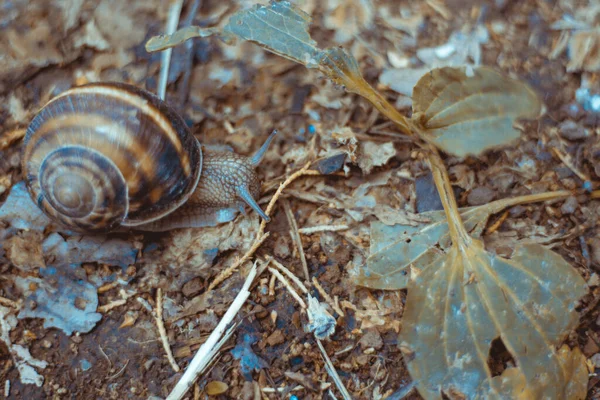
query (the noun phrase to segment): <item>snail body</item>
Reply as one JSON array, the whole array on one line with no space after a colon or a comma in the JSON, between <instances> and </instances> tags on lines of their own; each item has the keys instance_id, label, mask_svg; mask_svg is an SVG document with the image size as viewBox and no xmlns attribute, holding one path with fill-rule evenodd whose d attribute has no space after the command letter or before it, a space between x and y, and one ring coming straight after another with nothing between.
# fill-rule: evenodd
<instances>
[{"instance_id":1,"label":"snail body","mask_svg":"<svg viewBox=\"0 0 600 400\"><path fill-rule=\"evenodd\" d=\"M69 89L51 100L37 113L28 127L24 141L22 167L28 190L33 200L47 216L70 230L84 232L111 231L127 229L162 231L177 228L213 225L224 220L223 213L228 215L248 204L263 218L269 220L254 199L260 194L260 182L254 168L260 163L274 136L274 132L253 157L246 157L230 152L219 153L206 150L189 131L184 121L168 104L149 92L128 84L116 83L95 83Z\"/></svg>"}]
</instances>

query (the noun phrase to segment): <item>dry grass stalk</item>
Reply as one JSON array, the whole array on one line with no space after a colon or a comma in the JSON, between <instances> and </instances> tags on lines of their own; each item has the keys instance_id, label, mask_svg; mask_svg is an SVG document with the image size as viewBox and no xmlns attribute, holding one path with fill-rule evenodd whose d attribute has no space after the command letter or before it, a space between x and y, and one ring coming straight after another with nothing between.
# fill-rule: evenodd
<instances>
[{"instance_id":1,"label":"dry grass stalk","mask_svg":"<svg viewBox=\"0 0 600 400\"><path fill-rule=\"evenodd\" d=\"M166 330L164 325L163 316L163 304L162 289L158 288L157 292L156 303L156 312L155 319L159 332L162 344L165 351L170 364L175 372L179 372L180 368L177 363L173 356L168 339Z\"/></svg>"},{"instance_id":2,"label":"dry grass stalk","mask_svg":"<svg viewBox=\"0 0 600 400\"><path fill-rule=\"evenodd\" d=\"M295 244L298 251L303 269L305 276L306 282L310 281L310 276L308 271L308 267L305 255L301 238L298 229L297 223L294 216L292 211L288 200L284 200L283 204L285 212L290 228L290 235L292 240Z\"/></svg>"}]
</instances>

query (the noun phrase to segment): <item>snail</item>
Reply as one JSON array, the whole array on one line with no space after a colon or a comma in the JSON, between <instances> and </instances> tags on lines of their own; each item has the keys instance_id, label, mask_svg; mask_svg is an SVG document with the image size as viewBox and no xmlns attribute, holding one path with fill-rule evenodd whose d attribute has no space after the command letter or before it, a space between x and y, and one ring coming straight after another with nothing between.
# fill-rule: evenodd
<instances>
[{"instance_id":1,"label":"snail","mask_svg":"<svg viewBox=\"0 0 600 400\"><path fill-rule=\"evenodd\" d=\"M22 171L31 198L48 217L69 230L79 232L105 232L135 229L145 231L163 231L179 228L206 226L228 221L247 204L268 223L269 219L254 199L260 194L261 183L255 170L267 151L277 131L274 131L255 154L249 157L230 152L217 152L208 150L191 134L182 118L166 103L151 93L130 84L109 82L88 84L69 89L50 100L34 117L27 129L22 152Z\"/></svg>"}]
</instances>

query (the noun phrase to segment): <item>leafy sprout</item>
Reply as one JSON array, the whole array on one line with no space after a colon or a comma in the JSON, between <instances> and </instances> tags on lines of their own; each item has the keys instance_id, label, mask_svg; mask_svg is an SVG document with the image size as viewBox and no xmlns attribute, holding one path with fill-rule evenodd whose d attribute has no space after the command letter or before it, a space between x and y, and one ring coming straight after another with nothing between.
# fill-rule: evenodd
<instances>
[{"instance_id":1,"label":"leafy sprout","mask_svg":"<svg viewBox=\"0 0 600 400\"><path fill-rule=\"evenodd\" d=\"M520 136L512 126L517 118L536 118L542 110L542 103L529 86L486 67L471 70L447 67L433 70L422 77L413 92L414 113L411 119L404 117L362 77L356 59L347 51L339 47L320 49L308 33L311 17L285 0L236 12L221 32L194 27L174 35L151 38L146 47L151 52L176 45L192 37L218 35L229 44L237 38L255 43L267 50L312 69L318 69L338 85L365 98L398 126L403 133L413 135L420 146L425 150L444 209L444 215L438 214L432 223L418 229L408 228L404 238L379 249L372 257L380 257L377 273L383 277L388 269L391 275L374 283L363 277L362 283L376 287L409 288L400 337L401 348L410 373L421 395L427 399L456 398L549 398L584 399L588 380L584 357L578 349L572 350L566 346L558 347L577 323L578 315L575 308L587 289L583 278L560 256L539 244L518 244L511 259L507 259L488 252L479 237L489 215L509 205L510 201L459 212L446 170L437 149L457 156L478 155L491 148L508 144ZM500 338L517 363L495 377L487 364L492 341ZM410 237L410 244L400 242ZM542 201L541 196L529 201Z\"/></svg>"}]
</instances>

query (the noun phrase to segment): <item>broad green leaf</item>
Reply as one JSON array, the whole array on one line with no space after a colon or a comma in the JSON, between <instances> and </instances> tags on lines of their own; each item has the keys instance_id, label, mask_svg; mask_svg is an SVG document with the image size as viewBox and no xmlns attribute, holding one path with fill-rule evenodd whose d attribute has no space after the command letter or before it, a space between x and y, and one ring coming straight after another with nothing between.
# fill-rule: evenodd
<instances>
[{"instance_id":1,"label":"broad green leaf","mask_svg":"<svg viewBox=\"0 0 600 400\"><path fill-rule=\"evenodd\" d=\"M474 239L466 246L452 246L446 255L433 247L414 262L417 277L409 281L407 301L399 341L411 376L416 381L420 394L426 399L442 399L442 393L467 399L525 398L530 399L577 399L582 385L572 385L573 361L555 350L577 324L578 314L575 310L578 300L587 292L585 281L571 266L558 255L538 244L518 245L510 260L486 252L481 241ZM516 362L516 367L507 369L502 377L493 377L487 362L492 341L500 337ZM581 360L574 366L581 368Z\"/></svg>"},{"instance_id":2,"label":"broad green leaf","mask_svg":"<svg viewBox=\"0 0 600 400\"><path fill-rule=\"evenodd\" d=\"M495 147L508 144L520 136L519 131L513 127L515 120L521 118L533 119L540 115L542 108L542 102L533 90L524 83L507 77L487 67L475 68L471 77L465 68L445 67L430 71L421 78L413 90L413 119L424 128L425 134L430 136L436 146L450 154L461 157L480 154L484 151Z\"/></svg>"}]
</instances>

